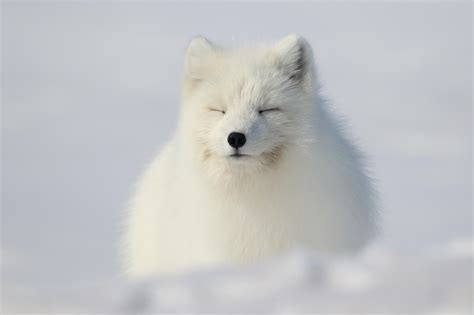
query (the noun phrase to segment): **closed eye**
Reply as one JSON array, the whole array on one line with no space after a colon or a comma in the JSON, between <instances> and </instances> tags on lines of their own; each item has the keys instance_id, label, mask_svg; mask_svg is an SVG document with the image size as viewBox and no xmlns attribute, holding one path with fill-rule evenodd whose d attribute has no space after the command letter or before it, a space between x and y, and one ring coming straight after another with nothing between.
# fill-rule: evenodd
<instances>
[{"instance_id":1,"label":"closed eye","mask_svg":"<svg viewBox=\"0 0 474 315\"><path fill-rule=\"evenodd\" d=\"M215 112L219 112L223 114L225 114L225 111L223 110L213 108L209 108L209 110Z\"/></svg>"},{"instance_id":2,"label":"closed eye","mask_svg":"<svg viewBox=\"0 0 474 315\"><path fill-rule=\"evenodd\" d=\"M271 108L267 109L259 110L259 114L265 113L267 112L280 111L280 109L278 108Z\"/></svg>"}]
</instances>

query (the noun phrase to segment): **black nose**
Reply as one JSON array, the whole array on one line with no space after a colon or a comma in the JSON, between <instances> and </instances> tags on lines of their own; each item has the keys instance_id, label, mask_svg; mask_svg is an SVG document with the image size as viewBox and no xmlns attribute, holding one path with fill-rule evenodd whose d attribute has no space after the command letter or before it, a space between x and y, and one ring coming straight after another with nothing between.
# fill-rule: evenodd
<instances>
[{"instance_id":1,"label":"black nose","mask_svg":"<svg viewBox=\"0 0 474 315\"><path fill-rule=\"evenodd\" d=\"M246 142L246 138L244 134L237 132L233 132L231 133L230 133L227 140L230 146L231 146L237 149L243 146Z\"/></svg>"}]
</instances>

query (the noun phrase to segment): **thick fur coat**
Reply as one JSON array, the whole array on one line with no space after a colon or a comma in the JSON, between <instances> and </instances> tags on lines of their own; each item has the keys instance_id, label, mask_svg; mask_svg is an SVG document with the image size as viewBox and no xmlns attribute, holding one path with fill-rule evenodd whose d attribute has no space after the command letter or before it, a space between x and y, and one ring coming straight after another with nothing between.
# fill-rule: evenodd
<instances>
[{"instance_id":1,"label":"thick fur coat","mask_svg":"<svg viewBox=\"0 0 474 315\"><path fill-rule=\"evenodd\" d=\"M256 261L294 247L306 247L324 253L342 253L358 249L373 236L375 229L375 210L373 189L357 150L342 133L340 124L331 114L318 92L319 88L311 49L306 40L291 34L273 45L227 50L217 47L201 36L192 40L186 52L180 119L174 136L153 161L139 181L126 215L126 230L123 240L124 259L128 273L136 276L164 272L175 272L207 265Z\"/></svg>"}]
</instances>

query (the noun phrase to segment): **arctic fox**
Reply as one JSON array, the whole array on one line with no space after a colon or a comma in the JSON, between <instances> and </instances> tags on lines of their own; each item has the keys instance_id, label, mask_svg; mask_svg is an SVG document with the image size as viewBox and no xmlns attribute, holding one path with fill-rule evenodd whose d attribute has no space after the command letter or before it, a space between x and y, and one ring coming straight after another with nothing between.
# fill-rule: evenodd
<instances>
[{"instance_id":1,"label":"arctic fox","mask_svg":"<svg viewBox=\"0 0 474 315\"><path fill-rule=\"evenodd\" d=\"M324 253L342 253L358 249L374 235L376 213L372 184L366 173L358 151L343 135L338 121L332 117L320 95L311 48L304 38L290 34L275 44L248 48L226 49L218 47L203 37L196 37L190 43L186 52L180 116L177 129L172 139L150 165L138 183L126 215L126 228L123 247L127 272L134 276L156 273L178 272L200 266L253 262L294 247L305 247Z\"/></svg>"}]
</instances>

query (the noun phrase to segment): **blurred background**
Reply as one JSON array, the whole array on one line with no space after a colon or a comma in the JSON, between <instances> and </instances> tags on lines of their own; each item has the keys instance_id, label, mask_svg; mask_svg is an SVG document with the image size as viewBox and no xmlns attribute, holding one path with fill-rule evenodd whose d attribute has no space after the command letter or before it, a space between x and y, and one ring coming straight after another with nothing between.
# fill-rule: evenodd
<instances>
[{"instance_id":1,"label":"blurred background","mask_svg":"<svg viewBox=\"0 0 474 315\"><path fill-rule=\"evenodd\" d=\"M116 277L119 268L116 242L120 228L121 214L134 183L146 164L172 135L179 107L180 83L185 49L192 36L203 35L224 46L278 39L289 33L301 34L312 44L325 95L332 101L334 110L346 117L361 148L367 152L380 195L383 210L381 243L388 247L413 252L457 239L472 239L472 57L472 2L362 2L248 3L195 3L78 1L64 2L2 1L1 26L2 119L1 186L2 292L4 303L24 303L23 299L49 288L74 283L95 283Z\"/></svg>"}]
</instances>

